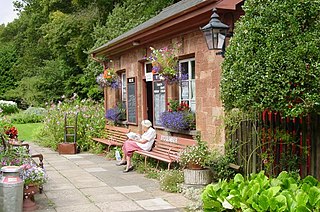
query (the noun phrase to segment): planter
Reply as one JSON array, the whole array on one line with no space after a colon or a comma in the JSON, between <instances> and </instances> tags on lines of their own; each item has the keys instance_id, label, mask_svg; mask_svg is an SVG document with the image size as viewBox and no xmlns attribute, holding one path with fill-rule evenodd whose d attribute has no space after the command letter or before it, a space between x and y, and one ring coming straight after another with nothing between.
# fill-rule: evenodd
<instances>
[{"instance_id":1,"label":"planter","mask_svg":"<svg viewBox=\"0 0 320 212\"><path fill-rule=\"evenodd\" d=\"M206 185L211 183L212 181L212 174L210 170L208 169L202 169L198 170L190 169L185 169L183 170L184 174L184 180L185 184L194 185Z\"/></svg>"},{"instance_id":2,"label":"planter","mask_svg":"<svg viewBox=\"0 0 320 212\"><path fill-rule=\"evenodd\" d=\"M187 164L187 168L193 170L200 170L204 169L202 166L193 162L190 162Z\"/></svg>"},{"instance_id":3,"label":"planter","mask_svg":"<svg viewBox=\"0 0 320 212\"><path fill-rule=\"evenodd\" d=\"M58 150L59 154L76 154L77 150L77 146L76 143L60 143L58 146Z\"/></svg>"},{"instance_id":4,"label":"planter","mask_svg":"<svg viewBox=\"0 0 320 212\"><path fill-rule=\"evenodd\" d=\"M165 131L170 132L171 134L175 133L176 134L181 134L195 136L197 135L197 131L195 130L177 130L166 128L165 127Z\"/></svg>"},{"instance_id":5,"label":"planter","mask_svg":"<svg viewBox=\"0 0 320 212\"><path fill-rule=\"evenodd\" d=\"M32 185L28 185L24 187L24 194L23 207L23 211L33 211L37 209L38 207L35 202L34 195L39 192L39 187L37 186Z\"/></svg>"}]
</instances>

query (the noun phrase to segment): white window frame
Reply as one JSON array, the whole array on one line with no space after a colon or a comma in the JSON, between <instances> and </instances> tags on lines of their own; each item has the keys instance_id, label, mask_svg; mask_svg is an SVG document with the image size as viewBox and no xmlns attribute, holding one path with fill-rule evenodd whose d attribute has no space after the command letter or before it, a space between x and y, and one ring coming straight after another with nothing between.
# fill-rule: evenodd
<instances>
[{"instance_id":1,"label":"white window frame","mask_svg":"<svg viewBox=\"0 0 320 212\"><path fill-rule=\"evenodd\" d=\"M193 80L192 78L192 67L191 62L194 61L195 63L195 58L187 58L189 59L180 60L179 63L179 67L181 67L181 63L185 63L188 62L188 79L186 80L181 80L181 82L179 90L179 102L186 101L190 102L189 103L189 107L190 107L192 112L196 112L196 101L195 80L195 75ZM187 83L188 85L188 98L182 98L182 91L184 83ZM191 98L192 91L192 87L193 89L193 95ZM181 69L180 71L180 76L181 74ZM195 74L195 71L194 72ZM194 86L191 86L192 85Z\"/></svg>"},{"instance_id":2,"label":"white window frame","mask_svg":"<svg viewBox=\"0 0 320 212\"><path fill-rule=\"evenodd\" d=\"M124 103L128 102L127 101L127 94L126 90L127 88L127 84L126 79L127 81L126 72L122 72L124 73L121 73L121 101Z\"/></svg>"}]
</instances>

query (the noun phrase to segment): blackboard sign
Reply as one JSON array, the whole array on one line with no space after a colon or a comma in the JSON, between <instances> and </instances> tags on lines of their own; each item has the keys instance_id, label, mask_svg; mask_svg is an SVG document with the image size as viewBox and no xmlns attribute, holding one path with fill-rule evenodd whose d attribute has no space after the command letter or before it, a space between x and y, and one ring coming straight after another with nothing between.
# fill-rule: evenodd
<instances>
[{"instance_id":1,"label":"blackboard sign","mask_svg":"<svg viewBox=\"0 0 320 212\"><path fill-rule=\"evenodd\" d=\"M131 78L128 78L127 81L127 100L128 108L127 106L128 111L127 113L128 115L128 119L127 119L129 123L132 123L136 124L137 122L137 113L136 109L137 105L136 94L136 82L135 77Z\"/></svg>"},{"instance_id":2,"label":"blackboard sign","mask_svg":"<svg viewBox=\"0 0 320 212\"><path fill-rule=\"evenodd\" d=\"M155 80L153 89L154 103L154 120L155 126L161 126L160 117L163 112L165 112L166 108L165 97L166 94L165 83L164 81L156 81Z\"/></svg>"}]
</instances>

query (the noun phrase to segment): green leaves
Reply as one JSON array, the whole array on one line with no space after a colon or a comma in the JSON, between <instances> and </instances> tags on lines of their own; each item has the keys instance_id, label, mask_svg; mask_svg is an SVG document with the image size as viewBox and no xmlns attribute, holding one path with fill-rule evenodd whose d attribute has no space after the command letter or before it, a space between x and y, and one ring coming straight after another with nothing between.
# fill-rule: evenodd
<instances>
[{"instance_id":1,"label":"green leaves","mask_svg":"<svg viewBox=\"0 0 320 212\"><path fill-rule=\"evenodd\" d=\"M320 22L317 17L320 15L320 2L311 0L298 1L294 0L285 1L277 0L272 1L262 0L258 1L254 0L247 0L243 6L245 14L236 24L234 35L227 49L225 59L223 63L223 70L221 84L221 97L227 110L234 108L242 109L243 111L251 109L260 111L266 109L280 112L285 116L290 116L294 117L319 110L320 96L319 92L320 86L319 80L320 72L318 64L320 60L320 49L316 47L320 45Z\"/></svg>"},{"instance_id":2,"label":"green leaves","mask_svg":"<svg viewBox=\"0 0 320 212\"><path fill-rule=\"evenodd\" d=\"M207 185L202 195L202 199L205 211L227 211L227 209L234 208L235 210L240 209L243 211L284 211L288 212L295 211L318 211L320 208L320 191L319 182L312 177L307 176L305 179L301 180L299 178L295 178L286 172L281 172L276 179L265 177L263 170L260 173L251 175L249 180L245 179L238 173L233 180L228 181L220 181L216 184ZM303 189L308 187L307 191Z\"/></svg>"}]
</instances>

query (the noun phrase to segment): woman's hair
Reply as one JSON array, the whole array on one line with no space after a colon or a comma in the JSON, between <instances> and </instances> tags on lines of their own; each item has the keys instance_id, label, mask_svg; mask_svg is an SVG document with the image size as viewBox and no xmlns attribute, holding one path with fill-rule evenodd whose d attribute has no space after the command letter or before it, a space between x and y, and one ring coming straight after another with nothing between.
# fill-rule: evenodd
<instances>
[{"instance_id":1,"label":"woman's hair","mask_svg":"<svg viewBox=\"0 0 320 212\"><path fill-rule=\"evenodd\" d=\"M151 121L147 120L143 120L141 123L141 125L147 127L148 128L152 126L152 125Z\"/></svg>"}]
</instances>

